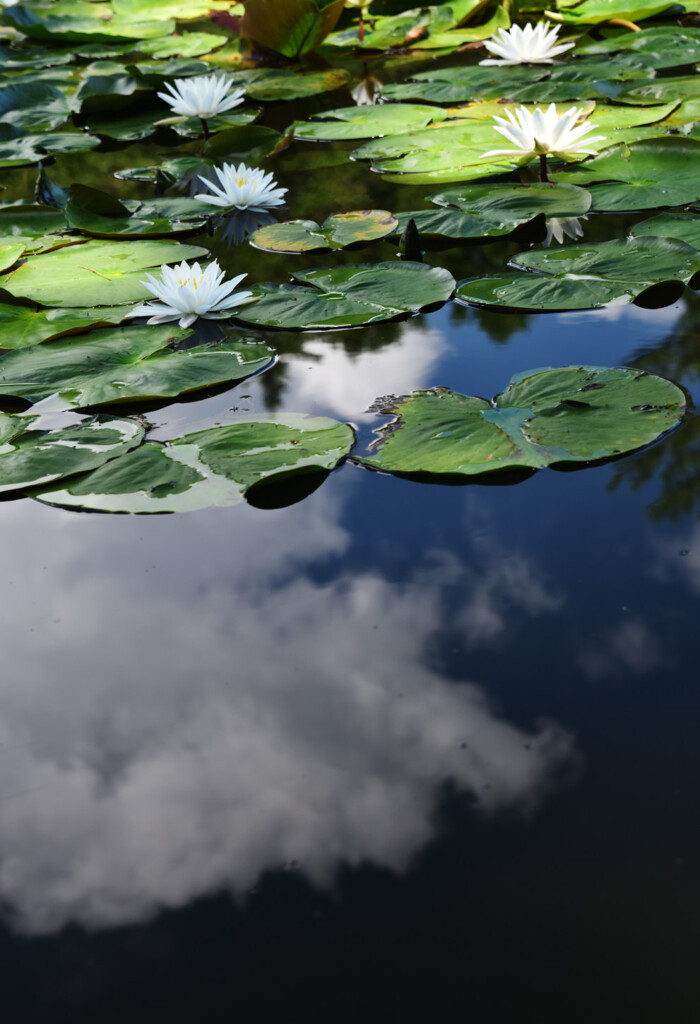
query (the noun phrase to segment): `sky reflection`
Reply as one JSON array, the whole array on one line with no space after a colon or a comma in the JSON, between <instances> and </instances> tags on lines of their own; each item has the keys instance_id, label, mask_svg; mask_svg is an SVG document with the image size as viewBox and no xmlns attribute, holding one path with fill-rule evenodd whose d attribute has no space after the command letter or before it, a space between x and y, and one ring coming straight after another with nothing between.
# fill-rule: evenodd
<instances>
[{"instance_id":1,"label":"sky reflection","mask_svg":"<svg viewBox=\"0 0 700 1024\"><path fill-rule=\"evenodd\" d=\"M441 599L446 580L464 571L453 557L448 575L417 568L413 579L394 585L370 570L341 574L326 582L314 578L314 568L345 552L351 538L339 521L343 486L323 489L298 506L272 513L248 509L152 519L76 515L21 501L0 506L5 536L14 538L5 555L5 613L0 630L6 666L0 686L0 899L8 920L25 933L48 933L71 921L95 928L146 920L164 906L173 907L222 888L243 896L265 871L293 863L314 883L329 886L339 865L370 862L401 873L432 837L442 784L450 779L482 813L535 807L560 768L573 757L572 738L552 722L528 730L514 726L490 706L478 684L451 684L426 666L424 650L441 622ZM468 614L471 642L493 635L493 616ZM535 568L522 560L516 569L517 589L538 577ZM474 603L494 582L471 578ZM555 596L529 612L545 614L564 599ZM448 563L445 553L431 565Z\"/></svg>"}]
</instances>

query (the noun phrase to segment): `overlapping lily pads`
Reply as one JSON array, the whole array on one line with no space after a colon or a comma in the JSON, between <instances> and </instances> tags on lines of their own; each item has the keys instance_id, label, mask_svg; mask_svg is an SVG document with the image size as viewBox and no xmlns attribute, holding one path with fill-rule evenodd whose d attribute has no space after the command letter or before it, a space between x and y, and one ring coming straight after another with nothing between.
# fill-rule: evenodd
<instances>
[{"instance_id":1,"label":"overlapping lily pads","mask_svg":"<svg viewBox=\"0 0 700 1024\"><path fill-rule=\"evenodd\" d=\"M678 290L700 270L700 253L693 247L682 241L666 237L639 237L585 245L569 245L557 250L540 249L519 254L511 261L511 265L531 273L465 279L459 282L456 297L460 301L477 306L547 312L594 308L610 304L631 302L653 287L675 282Z\"/></svg>"},{"instance_id":2,"label":"overlapping lily pads","mask_svg":"<svg viewBox=\"0 0 700 1024\"><path fill-rule=\"evenodd\" d=\"M551 174L552 180L588 186L592 196L592 210L605 211L619 211L683 205L692 202L700 196L700 141L679 137L667 137L642 141L627 145L616 146L572 169Z\"/></svg>"},{"instance_id":3,"label":"overlapping lily pads","mask_svg":"<svg viewBox=\"0 0 700 1024\"><path fill-rule=\"evenodd\" d=\"M77 184L71 187L65 214L68 225L86 234L103 238L138 237L158 237L192 231L203 226L209 214L204 204L194 199L165 197L144 201L129 200L121 201L104 192Z\"/></svg>"},{"instance_id":4,"label":"overlapping lily pads","mask_svg":"<svg viewBox=\"0 0 700 1024\"><path fill-rule=\"evenodd\" d=\"M292 126L295 138L308 141L335 141L373 138L417 128L422 128L434 121L443 120L446 115L444 111L437 107L406 104L389 104L377 106L355 106L326 111L317 116L323 120L308 122L295 122Z\"/></svg>"},{"instance_id":5,"label":"overlapping lily pads","mask_svg":"<svg viewBox=\"0 0 700 1024\"><path fill-rule=\"evenodd\" d=\"M434 210L409 211L398 214L398 227L401 232L411 218L422 235L455 238L488 237L503 235L541 215L560 218L579 217L586 214L591 204L590 192L578 187L535 183L537 184L506 184L470 185L452 188L426 197L441 208Z\"/></svg>"},{"instance_id":6,"label":"overlapping lily pads","mask_svg":"<svg viewBox=\"0 0 700 1024\"><path fill-rule=\"evenodd\" d=\"M168 398L205 387L240 380L268 366L274 360L274 352L264 343L253 338L229 337L216 342L182 345L192 333L170 325L149 325L91 331L86 337L55 342L0 356L0 397L20 397L35 403L52 395L51 410L77 408L138 400Z\"/></svg>"},{"instance_id":7,"label":"overlapping lily pads","mask_svg":"<svg viewBox=\"0 0 700 1024\"><path fill-rule=\"evenodd\" d=\"M127 456L115 459L97 471L85 475L59 489L45 490L35 495L39 500L64 506L112 512L154 513L191 511L212 506L230 506L240 503L251 488L264 482L275 483L296 475L328 473L349 453L354 442L354 434L350 426L331 419L290 414L237 422L185 435L174 439L166 445L147 442Z\"/></svg>"},{"instance_id":8,"label":"overlapping lily pads","mask_svg":"<svg viewBox=\"0 0 700 1024\"><path fill-rule=\"evenodd\" d=\"M341 249L351 245L362 244L385 237L395 231L399 222L388 210L358 210L329 216L320 227L315 221L301 220L275 223L260 228L251 235L250 241L255 247L269 251L296 253L329 249Z\"/></svg>"},{"instance_id":9,"label":"overlapping lily pads","mask_svg":"<svg viewBox=\"0 0 700 1024\"><path fill-rule=\"evenodd\" d=\"M450 298L456 285L452 276L446 269L431 267L421 263L399 261L339 266L300 272L292 276L297 285L254 285L250 288L257 297L257 301L244 306L236 317L240 322L280 329L319 329L358 326L403 316L427 307L438 305Z\"/></svg>"},{"instance_id":10,"label":"overlapping lily pads","mask_svg":"<svg viewBox=\"0 0 700 1024\"><path fill-rule=\"evenodd\" d=\"M678 423L686 410L684 393L672 382L636 369L580 366L530 371L514 376L508 388L492 401L462 395L445 388L433 388L385 402L380 411L395 418L380 431L375 453L356 461L371 467L396 474L476 475L509 469L537 469L563 462L591 462L617 456L649 444Z\"/></svg>"},{"instance_id":11,"label":"overlapping lily pads","mask_svg":"<svg viewBox=\"0 0 700 1024\"><path fill-rule=\"evenodd\" d=\"M43 420L34 416L11 416L0 414L0 492L23 490L94 469L110 459L124 454L141 443L145 429L137 420L95 416L65 427L43 427Z\"/></svg>"}]
</instances>

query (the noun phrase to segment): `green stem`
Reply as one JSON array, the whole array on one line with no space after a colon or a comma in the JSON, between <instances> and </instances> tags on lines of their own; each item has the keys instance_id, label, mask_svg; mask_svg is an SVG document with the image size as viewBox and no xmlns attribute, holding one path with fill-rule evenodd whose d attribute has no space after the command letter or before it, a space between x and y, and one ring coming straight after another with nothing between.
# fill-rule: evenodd
<instances>
[{"instance_id":1,"label":"green stem","mask_svg":"<svg viewBox=\"0 0 700 1024\"><path fill-rule=\"evenodd\" d=\"M549 179L547 173L547 169L546 154L539 154L540 170L540 182L544 183L548 183Z\"/></svg>"},{"instance_id":2,"label":"green stem","mask_svg":"<svg viewBox=\"0 0 700 1024\"><path fill-rule=\"evenodd\" d=\"M202 125L204 137L205 140L208 140L210 136L208 125L206 119L200 116L200 120Z\"/></svg>"}]
</instances>

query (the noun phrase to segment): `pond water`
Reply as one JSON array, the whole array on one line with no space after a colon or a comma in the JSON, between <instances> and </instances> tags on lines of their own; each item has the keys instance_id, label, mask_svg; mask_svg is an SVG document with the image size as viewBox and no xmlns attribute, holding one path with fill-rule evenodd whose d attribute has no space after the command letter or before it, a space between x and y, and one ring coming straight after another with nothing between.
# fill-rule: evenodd
<instances>
[{"instance_id":1,"label":"pond water","mask_svg":"<svg viewBox=\"0 0 700 1024\"><path fill-rule=\"evenodd\" d=\"M267 332L279 355L275 367L238 385L163 406L139 407L160 439L256 412L306 412L352 422L365 446L377 422L367 409L378 396L439 385L490 399L523 369L577 364L639 367L668 377L688 392L692 411L668 438L621 460L568 472L545 469L519 482L430 485L342 464L308 495L290 486L252 503L167 517L71 512L22 498L0 503L3 537L0 710L0 989L8 1020L106 1021L167 1019L276 1021L417 1019L493 1021L695 1020L700 1010L696 957L700 896L697 814L698 745L697 628L700 588L698 422L691 405L699 393L698 296L687 288L679 302L656 310L631 306L549 315L488 313L453 303L403 321L329 333ZM295 218L375 205L394 210L423 207L426 187L390 186L359 163L325 164L341 147L295 147L275 163L277 178L290 189ZM201 238L229 271L281 282L296 268L359 260L357 252L295 258L258 252L218 236ZM462 277L500 270L525 244L509 240L428 251L425 259ZM147 148L131 147L58 160L51 177L109 188L114 168L139 165ZM644 214L590 217L583 225L587 240L617 238ZM9 198L31 196L35 168L8 172ZM149 186L123 183L120 196L150 195ZM370 257L393 260L397 243L386 241ZM344 105L346 94L324 96L328 108Z\"/></svg>"}]
</instances>

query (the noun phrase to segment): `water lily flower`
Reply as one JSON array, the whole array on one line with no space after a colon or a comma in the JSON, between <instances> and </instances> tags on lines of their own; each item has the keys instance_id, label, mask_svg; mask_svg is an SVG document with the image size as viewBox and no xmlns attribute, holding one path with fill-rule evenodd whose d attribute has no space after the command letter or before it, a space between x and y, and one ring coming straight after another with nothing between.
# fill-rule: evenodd
<instances>
[{"instance_id":1,"label":"water lily flower","mask_svg":"<svg viewBox=\"0 0 700 1024\"><path fill-rule=\"evenodd\" d=\"M381 101L381 91L383 83L374 75L368 75L357 82L350 90L352 96L357 106L366 105L372 105Z\"/></svg>"},{"instance_id":2,"label":"water lily flower","mask_svg":"<svg viewBox=\"0 0 700 1024\"><path fill-rule=\"evenodd\" d=\"M220 207L235 208L240 210L247 209L254 212L260 212L270 208L283 205L286 188L278 188L272 174L265 174L262 170L251 168L242 163L237 166L225 163L221 168L213 168L219 180L219 185L200 175L200 180L211 189L213 194L198 194L193 198Z\"/></svg>"},{"instance_id":3,"label":"water lily flower","mask_svg":"<svg viewBox=\"0 0 700 1024\"><path fill-rule=\"evenodd\" d=\"M575 240L583 237L584 233L581 221L588 219L585 215L582 217L561 218L553 217L545 220L546 236L543 245L548 248L552 243L553 238L559 244L563 243L565 237Z\"/></svg>"},{"instance_id":4,"label":"water lily flower","mask_svg":"<svg viewBox=\"0 0 700 1024\"><path fill-rule=\"evenodd\" d=\"M161 280L147 273L147 279L142 282L158 301L141 304L129 313L128 317L148 316L148 324L159 324L177 320L180 327L188 327L199 317L206 319L223 319L232 315L231 310L254 300L253 293L245 291L235 292L236 287L247 274L242 274L228 281L224 281L224 273L215 259L203 271L197 261L191 266L185 261L174 267L161 265Z\"/></svg>"},{"instance_id":5,"label":"water lily flower","mask_svg":"<svg viewBox=\"0 0 700 1024\"><path fill-rule=\"evenodd\" d=\"M238 105L243 101L244 89L237 89L231 92L231 82L225 75L219 76L213 74L175 80L172 84L166 82L165 87L170 93L157 93L158 97L165 101L177 115L204 119L225 112Z\"/></svg>"},{"instance_id":6,"label":"water lily flower","mask_svg":"<svg viewBox=\"0 0 700 1024\"><path fill-rule=\"evenodd\" d=\"M483 43L486 48L499 59L488 59L480 61L480 65L513 65L525 63L533 64L552 63L553 58L574 46L574 42L556 44L560 25L552 26L548 21L541 21L534 26L530 22L522 29L515 24L507 31L501 28L488 40Z\"/></svg>"},{"instance_id":7,"label":"water lily flower","mask_svg":"<svg viewBox=\"0 0 700 1024\"><path fill-rule=\"evenodd\" d=\"M498 156L519 157L540 157L540 179L546 182L546 156L550 154L564 157L575 154L595 154L595 150L587 149L580 145L580 140L598 125L588 123L575 126L577 121L583 114L583 109L572 107L559 117L555 106L553 102L545 111L538 107L532 114L524 105L514 111L506 110L506 119L494 115L494 120L499 123L494 129L515 145L516 149L503 149L491 150L481 156L485 158ZM605 140L605 136L596 136L585 139L586 144Z\"/></svg>"}]
</instances>

